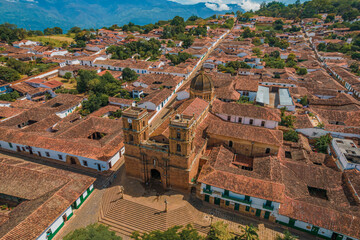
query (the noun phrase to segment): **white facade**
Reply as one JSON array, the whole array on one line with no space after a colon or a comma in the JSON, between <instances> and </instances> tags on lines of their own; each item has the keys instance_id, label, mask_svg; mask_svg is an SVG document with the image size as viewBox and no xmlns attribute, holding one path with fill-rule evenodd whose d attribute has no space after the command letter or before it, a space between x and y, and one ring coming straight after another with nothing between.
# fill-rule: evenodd
<instances>
[{"instance_id":1,"label":"white facade","mask_svg":"<svg viewBox=\"0 0 360 240\"><path fill-rule=\"evenodd\" d=\"M52 224L52 225L47 228L37 239L38 240L48 240L47 233L50 229L52 233L54 233L60 228L61 228L64 223L63 215L64 216L65 214L67 218L72 215L73 211L71 205L66 211L61 214Z\"/></svg>"},{"instance_id":2,"label":"white facade","mask_svg":"<svg viewBox=\"0 0 360 240\"><path fill-rule=\"evenodd\" d=\"M98 171L106 171L110 169L120 159L121 155L118 153L124 151L124 147L117 152L113 157L106 161L97 160L71 154L61 152L53 150L30 146L14 143L9 143L4 141L0 141L0 148L2 148L11 151L19 151L37 155L38 156L47 158L63 162L67 162L66 161L67 156L77 158L82 166L88 168L94 169Z\"/></svg>"},{"instance_id":3,"label":"white facade","mask_svg":"<svg viewBox=\"0 0 360 240\"><path fill-rule=\"evenodd\" d=\"M210 192L212 193L206 192L204 192L204 189L206 189L206 184L202 183L201 184L201 194L205 194L228 201L233 205L236 203L241 205L250 206L251 204L251 207L269 212L271 212L271 216L277 217L276 216L278 215L278 211L280 207L280 203L271 201L272 210L268 208L264 208L265 204L269 201L264 199L248 196L249 197L248 202L244 201L245 199L245 195L240 194L229 191L229 194L227 198L224 194L226 190L212 186L210 186Z\"/></svg>"},{"instance_id":4,"label":"white facade","mask_svg":"<svg viewBox=\"0 0 360 240\"><path fill-rule=\"evenodd\" d=\"M257 119L249 117L242 116L238 116L222 114L216 113L217 116L226 121L230 121L231 122L244 124L249 125L258 126L267 128L271 129L275 129L278 125L278 122L269 120Z\"/></svg>"},{"instance_id":5,"label":"white facade","mask_svg":"<svg viewBox=\"0 0 360 240\"><path fill-rule=\"evenodd\" d=\"M63 111L59 112L56 113L57 116L61 118L65 118L66 117L74 111L75 111L76 108L80 107L82 103L79 103L79 104Z\"/></svg>"}]
</instances>

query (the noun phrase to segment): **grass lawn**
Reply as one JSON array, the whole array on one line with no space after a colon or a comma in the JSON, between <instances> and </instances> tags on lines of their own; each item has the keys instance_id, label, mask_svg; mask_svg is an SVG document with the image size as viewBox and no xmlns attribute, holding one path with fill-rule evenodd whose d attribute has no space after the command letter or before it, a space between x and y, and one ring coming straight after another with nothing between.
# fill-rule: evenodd
<instances>
[{"instance_id":1,"label":"grass lawn","mask_svg":"<svg viewBox=\"0 0 360 240\"><path fill-rule=\"evenodd\" d=\"M63 42L67 42L69 44L73 42L74 40L72 35L69 37L64 34L62 35L42 36L38 36L30 37L27 39L37 41L45 44L46 43L51 43L56 47L61 47L63 43Z\"/></svg>"},{"instance_id":2,"label":"grass lawn","mask_svg":"<svg viewBox=\"0 0 360 240\"><path fill-rule=\"evenodd\" d=\"M274 30L273 26L271 25L256 25L256 31L266 31L264 30L275 31L273 32L278 33L280 34L285 32L282 30Z\"/></svg>"},{"instance_id":3,"label":"grass lawn","mask_svg":"<svg viewBox=\"0 0 360 240\"><path fill-rule=\"evenodd\" d=\"M70 83L71 80L68 81L67 79L60 77L54 77L56 78L52 78L52 80L56 80L63 83L64 84L63 87L67 89L76 89L76 80L72 79L73 83Z\"/></svg>"}]
</instances>

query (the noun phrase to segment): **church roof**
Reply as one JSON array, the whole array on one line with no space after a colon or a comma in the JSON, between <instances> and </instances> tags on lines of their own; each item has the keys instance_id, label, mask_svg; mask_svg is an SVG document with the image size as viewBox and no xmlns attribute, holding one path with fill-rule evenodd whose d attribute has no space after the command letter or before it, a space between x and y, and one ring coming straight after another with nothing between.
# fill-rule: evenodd
<instances>
[{"instance_id":1,"label":"church roof","mask_svg":"<svg viewBox=\"0 0 360 240\"><path fill-rule=\"evenodd\" d=\"M214 87L213 81L212 80L210 76L206 74L202 69L192 80L190 86L192 90L199 91L211 91Z\"/></svg>"}]
</instances>

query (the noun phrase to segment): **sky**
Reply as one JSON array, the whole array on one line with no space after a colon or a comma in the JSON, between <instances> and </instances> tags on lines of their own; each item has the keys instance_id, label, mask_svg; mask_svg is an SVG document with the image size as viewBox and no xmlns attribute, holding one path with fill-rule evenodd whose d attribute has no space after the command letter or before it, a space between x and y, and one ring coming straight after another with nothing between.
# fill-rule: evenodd
<instances>
[{"instance_id":1,"label":"sky","mask_svg":"<svg viewBox=\"0 0 360 240\"><path fill-rule=\"evenodd\" d=\"M264 2L264 0L170 0L177 2L181 4L195 4L201 2L205 2L206 6L211 9L217 11L225 11L230 9L227 4L237 4L241 7L246 11L253 10L258 10L260 7L261 2ZM294 1L285 0L282 2L292 2ZM269 2L273 0L271 0L265 0L265 2Z\"/></svg>"}]
</instances>

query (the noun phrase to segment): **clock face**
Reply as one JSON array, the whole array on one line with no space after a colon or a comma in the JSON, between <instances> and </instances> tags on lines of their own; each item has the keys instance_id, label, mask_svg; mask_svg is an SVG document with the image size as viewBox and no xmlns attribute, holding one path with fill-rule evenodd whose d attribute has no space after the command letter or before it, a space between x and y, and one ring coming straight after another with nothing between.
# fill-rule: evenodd
<instances>
[{"instance_id":1,"label":"clock face","mask_svg":"<svg viewBox=\"0 0 360 240\"><path fill-rule=\"evenodd\" d=\"M128 123L132 123L132 119L128 119Z\"/></svg>"}]
</instances>

